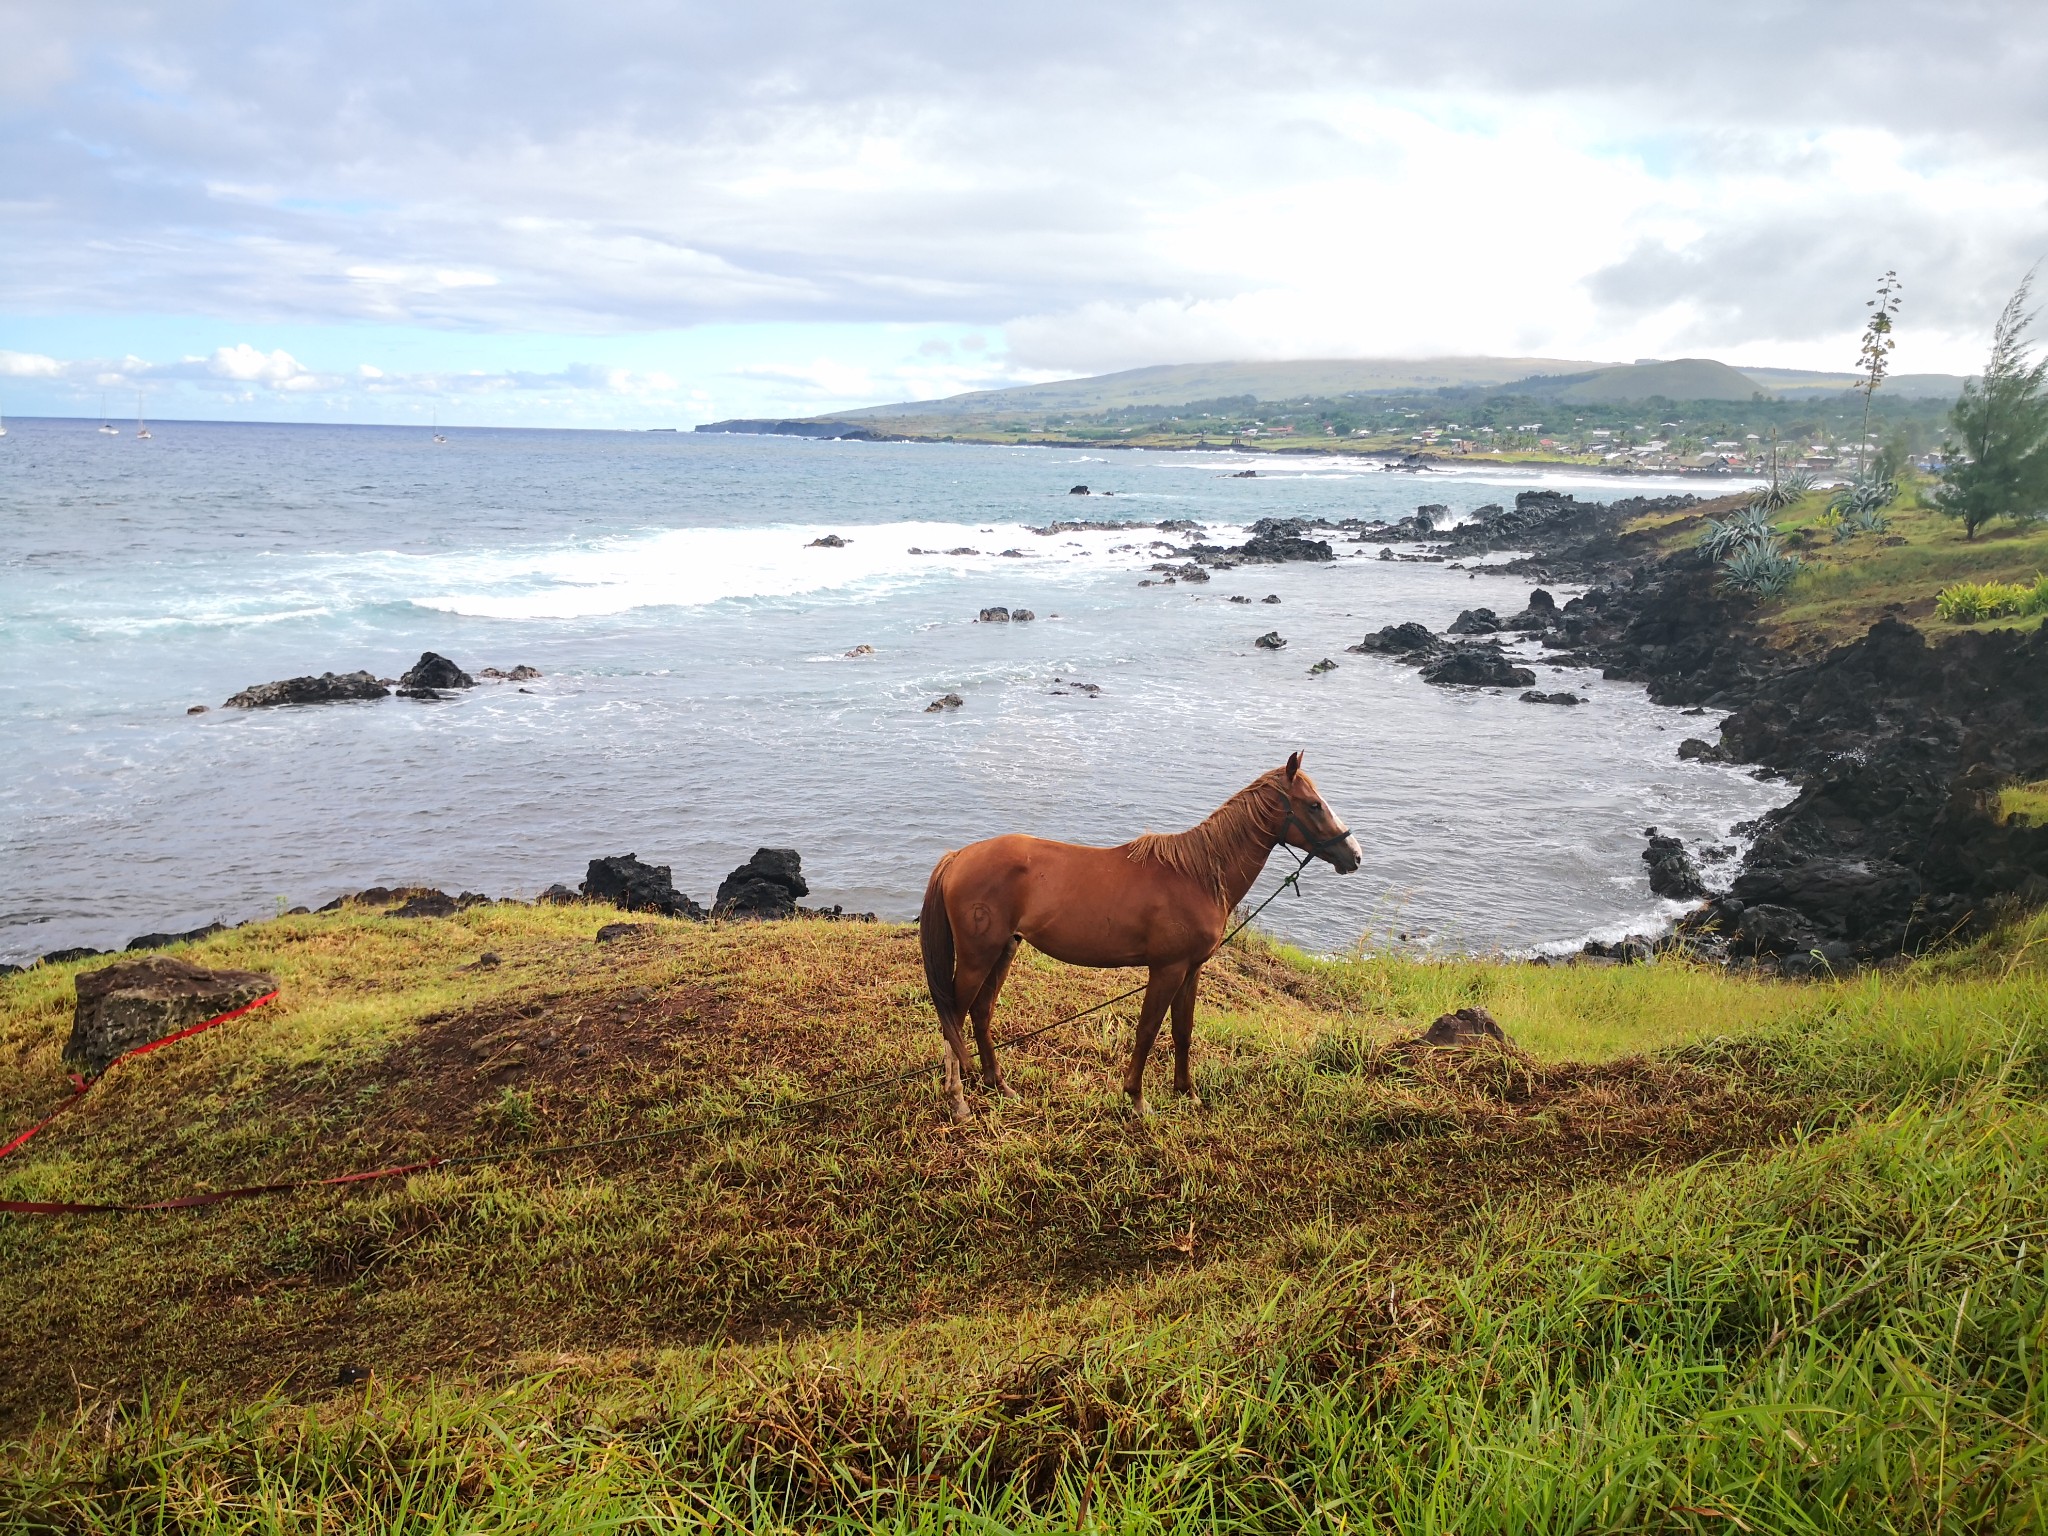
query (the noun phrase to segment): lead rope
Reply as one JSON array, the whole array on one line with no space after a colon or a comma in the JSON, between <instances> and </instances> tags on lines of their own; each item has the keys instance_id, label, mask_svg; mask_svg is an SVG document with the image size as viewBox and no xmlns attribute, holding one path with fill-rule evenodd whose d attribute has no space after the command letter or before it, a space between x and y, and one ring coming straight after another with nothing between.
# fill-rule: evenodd
<instances>
[{"instance_id":1,"label":"lead rope","mask_svg":"<svg viewBox=\"0 0 2048 1536\"><path fill-rule=\"evenodd\" d=\"M785 1105L754 1105L670 1127L591 1140L468 1155L427 1158L417 1162L340 1175L320 1176L219 1190L157 1202L124 1203L0 1200L0 1213L30 1216L145 1212L195 1208L325 1186L355 1185L445 1168L470 1167L569 1154L681 1137L753 1120L774 1120L814 1111L820 1107L922 1079L944 1070L943 1060ZM1142 994L1150 983L1143 983L1087 1007L997 1042L998 1047L1018 1045ZM1289 874L1219 942L1211 957L1237 939L1281 893L1290 889L1300 896L1300 880L1314 854L1303 851Z\"/></svg>"}]
</instances>

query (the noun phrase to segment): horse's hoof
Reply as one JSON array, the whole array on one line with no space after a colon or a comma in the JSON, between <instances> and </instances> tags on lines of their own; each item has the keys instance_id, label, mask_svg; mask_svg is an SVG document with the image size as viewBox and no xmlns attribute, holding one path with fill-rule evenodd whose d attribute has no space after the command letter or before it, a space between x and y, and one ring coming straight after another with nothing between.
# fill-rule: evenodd
<instances>
[{"instance_id":1,"label":"horse's hoof","mask_svg":"<svg viewBox=\"0 0 2048 1536\"><path fill-rule=\"evenodd\" d=\"M1021 1102L1024 1096L1004 1081L996 1085L995 1090L1001 1099L1014 1102Z\"/></svg>"},{"instance_id":2,"label":"horse's hoof","mask_svg":"<svg viewBox=\"0 0 2048 1536\"><path fill-rule=\"evenodd\" d=\"M1200 1095L1190 1088L1185 1093L1186 1104L1192 1109L1202 1109L1204 1102Z\"/></svg>"},{"instance_id":3,"label":"horse's hoof","mask_svg":"<svg viewBox=\"0 0 2048 1536\"><path fill-rule=\"evenodd\" d=\"M1132 1101L1131 1112L1134 1117L1143 1120L1155 1119L1156 1113L1145 1099L1141 1098Z\"/></svg>"},{"instance_id":4,"label":"horse's hoof","mask_svg":"<svg viewBox=\"0 0 2048 1536\"><path fill-rule=\"evenodd\" d=\"M950 1105L950 1113L953 1120L956 1124L965 1124L972 1120L972 1111L963 1097Z\"/></svg>"}]
</instances>

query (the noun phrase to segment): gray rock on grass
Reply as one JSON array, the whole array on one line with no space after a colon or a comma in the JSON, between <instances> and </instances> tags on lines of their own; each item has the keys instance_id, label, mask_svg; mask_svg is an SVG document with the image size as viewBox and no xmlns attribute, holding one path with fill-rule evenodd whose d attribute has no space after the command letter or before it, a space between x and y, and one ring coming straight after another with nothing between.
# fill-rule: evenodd
<instances>
[{"instance_id":1,"label":"gray rock on grass","mask_svg":"<svg viewBox=\"0 0 2048 1536\"><path fill-rule=\"evenodd\" d=\"M75 980L76 999L73 1026L64 1051L65 1060L97 1074L126 1051L238 1008L278 988L274 976L237 970L211 970L166 956L148 956L81 973Z\"/></svg>"}]
</instances>

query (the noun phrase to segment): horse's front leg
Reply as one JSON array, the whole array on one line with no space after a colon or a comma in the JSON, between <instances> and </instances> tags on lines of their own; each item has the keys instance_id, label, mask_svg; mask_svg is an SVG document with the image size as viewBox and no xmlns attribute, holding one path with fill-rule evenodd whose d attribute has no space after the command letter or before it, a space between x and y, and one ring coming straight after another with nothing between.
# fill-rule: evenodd
<instances>
[{"instance_id":1,"label":"horse's front leg","mask_svg":"<svg viewBox=\"0 0 2048 1536\"><path fill-rule=\"evenodd\" d=\"M1201 1100L1194 1087L1191 1076L1190 1055L1195 1013L1196 996L1202 964L1198 963L1189 968L1185 979L1172 1001L1172 1037L1175 1054L1175 1090L1188 1097L1194 1106L1200 1107Z\"/></svg>"},{"instance_id":2,"label":"horse's front leg","mask_svg":"<svg viewBox=\"0 0 2048 1536\"><path fill-rule=\"evenodd\" d=\"M1183 963L1152 967L1144 995L1136 1040L1125 1078L1124 1086L1134 1113L1147 1117L1152 1113L1143 1095L1143 1072L1162 1022L1187 973L1187 966Z\"/></svg>"}]
</instances>

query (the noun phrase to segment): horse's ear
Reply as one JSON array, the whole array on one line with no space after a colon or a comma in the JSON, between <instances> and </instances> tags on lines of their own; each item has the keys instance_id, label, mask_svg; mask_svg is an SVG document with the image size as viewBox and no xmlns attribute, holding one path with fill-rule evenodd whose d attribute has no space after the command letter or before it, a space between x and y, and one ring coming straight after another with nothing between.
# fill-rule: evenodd
<instances>
[{"instance_id":1,"label":"horse's ear","mask_svg":"<svg viewBox=\"0 0 2048 1536\"><path fill-rule=\"evenodd\" d=\"M1285 766L1286 775L1291 780L1298 775L1301 765L1303 754L1298 750L1291 754Z\"/></svg>"}]
</instances>

